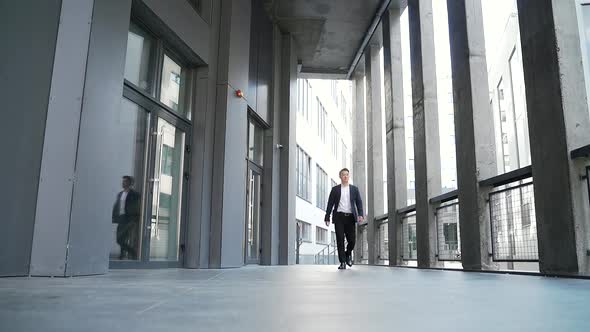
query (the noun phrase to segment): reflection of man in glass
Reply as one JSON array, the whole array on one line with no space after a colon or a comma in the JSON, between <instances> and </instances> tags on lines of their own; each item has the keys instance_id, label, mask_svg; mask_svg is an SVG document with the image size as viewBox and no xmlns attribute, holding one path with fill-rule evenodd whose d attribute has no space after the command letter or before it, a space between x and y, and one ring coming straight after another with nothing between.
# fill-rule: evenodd
<instances>
[{"instance_id":1,"label":"reflection of man in glass","mask_svg":"<svg viewBox=\"0 0 590 332\"><path fill-rule=\"evenodd\" d=\"M129 258L134 260L137 259L137 232L139 224L140 210L140 194L132 189L134 179L130 176L122 176L122 191L118 193L116 201L113 207L112 216L112 223L117 223L116 241L120 248L120 254L119 259Z\"/></svg>"}]
</instances>

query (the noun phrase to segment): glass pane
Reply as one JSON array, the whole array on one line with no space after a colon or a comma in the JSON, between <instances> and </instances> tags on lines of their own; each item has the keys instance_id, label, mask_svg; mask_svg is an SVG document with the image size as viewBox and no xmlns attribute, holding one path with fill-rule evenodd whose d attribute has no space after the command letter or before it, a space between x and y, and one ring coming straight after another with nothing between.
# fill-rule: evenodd
<instances>
[{"instance_id":1,"label":"glass pane","mask_svg":"<svg viewBox=\"0 0 590 332\"><path fill-rule=\"evenodd\" d=\"M148 122L148 113L137 105L127 99L123 98L115 131L119 144L113 148L113 159L117 162L112 164L113 170L112 176L109 180L112 186L113 205L112 210L112 244L110 252L110 259L117 260L138 260L141 246L142 214L145 158Z\"/></svg>"},{"instance_id":2,"label":"glass pane","mask_svg":"<svg viewBox=\"0 0 590 332\"><path fill-rule=\"evenodd\" d=\"M179 259L178 253L182 202L182 194L185 134L163 119L158 119L157 127L156 154L155 167L153 180L154 184L152 203L150 252L150 260L167 260L174 261Z\"/></svg>"},{"instance_id":3,"label":"glass pane","mask_svg":"<svg viewBox=\"0 0 590 332\"><path fill-rule=\"evenodd\" d=\"M262 129L251 121L249 123L248 152L248 158L253 162L258 165L263 166L263 140L264 138Z\"/></svg>"},{"instance_id":4,"label":"glass pane","mask_svg":"<svg viewBox=\"0 0 590 332\"><path fill-rule=\"evenodd\" d=\"M147 33L132 23L131 23L128 35L125 69L125 79L126 79L140 88L151 94L153 93L153 76L152 65L154 57L154 46L155 44L153 38Z\"/></svg>"},{"instance_id":5,"label":"glass pane","mask_svg":"<svg viewBox=\"0 0 590 332\"><path fill-rule=\"evenodd\" d=\"M184 86L185 72L181 66L166 55L165 54L163 65L161 83L161 88L160 101L182 116L189 117L190 115L186 109L182 99L183 97L182 89Z\"/></svg>"},{"instance_id":6,"label":"glass pane","mask_svg":"<svg viewBox=\"0 0 590 332\"><path fill-rule=\"evenodd\" d=\"M260 175L249 169L249 179L247 197L248 210L247 213L247 231L246 229L247 243L246 249L247 253L247 261L253 263L259 261L259 237L260 215Z\"/></svg>"}]
</instances>

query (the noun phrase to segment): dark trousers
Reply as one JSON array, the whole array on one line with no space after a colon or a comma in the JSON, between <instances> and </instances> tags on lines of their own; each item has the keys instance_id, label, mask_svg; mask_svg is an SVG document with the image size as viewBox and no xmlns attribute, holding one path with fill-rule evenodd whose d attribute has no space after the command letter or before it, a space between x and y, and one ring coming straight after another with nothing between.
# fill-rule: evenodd
<instances>
[{"instance_id":1,"label":"dark trousers","mask_svg":"<svg viewBox=\"0 0 590 332\"><path fill-rule=\"evenodd\" d=\"M346 263L346 258L350 256L354 248L356 239L356 235L354 215L351 214L347 215L337 212L333 216L337 241L338 255L340 263ZM344 247L345 243L345 237L347 242L346 251Z\"/></svg>"},{"instance_id":2,"label":"dark trousers","mask_svg":"<svg viewBox=\"0 0 590 332\"><path fill-rule=\"evenodd\" d=\"M135 232L137 232L137 223L135 222L119 223L117 227L116 241L119 245L121 250L120 255L120 259L124 259L124 256L128 256L128 258L133 260L137 259L137 252L135 248Z\"/></svg>"}]
</instances>

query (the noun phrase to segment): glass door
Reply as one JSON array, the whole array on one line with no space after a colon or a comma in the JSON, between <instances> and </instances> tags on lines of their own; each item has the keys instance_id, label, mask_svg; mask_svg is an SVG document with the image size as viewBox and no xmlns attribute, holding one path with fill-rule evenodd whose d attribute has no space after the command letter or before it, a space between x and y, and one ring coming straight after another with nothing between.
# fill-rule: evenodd
<instances>
[{"instance_id":1,"label":"glass door","mask_svg":"<svg viewBox=\"0 0 590 332\"><path fill-rule=\"evenodd\" d=\"M112 198L112 230L110 255L110 260L117 261L136 261L141 258L142 244L144 207L146 191L145 180L145 171L149 141L149 113L143 108L126 98L122 98L120 111L112 133L117 136L118 144L112 148L113 155L112 176L109 180Z\"/></svg>"},{"instance_id":2,"label":"glass door","mask_svg":"<svg viewBox=\"0 0 590 332\"><path fill-rule=\"evenodd\" d=\"M247 185L247 195L246 232L246 250L245 260L246 264L259 264L260 260L260 228L261 178L261 173L250 167L248 168Z\"/></svg>"},{"instance_id":3,"label":"glass door","mask_svg":"<svg viewBox=\"0 0 590 332\"><path fill-rule=\"evenodd\" d=\"M151 203L151 216L148 227L149 233L149 261L179 261L179 244L181 229L181 219L183 207L183 187L185 155L185 132L159 116L155 123L153 134L155 145L153 176L150 180L153 184Z\"/></svg>"}]
</instances>

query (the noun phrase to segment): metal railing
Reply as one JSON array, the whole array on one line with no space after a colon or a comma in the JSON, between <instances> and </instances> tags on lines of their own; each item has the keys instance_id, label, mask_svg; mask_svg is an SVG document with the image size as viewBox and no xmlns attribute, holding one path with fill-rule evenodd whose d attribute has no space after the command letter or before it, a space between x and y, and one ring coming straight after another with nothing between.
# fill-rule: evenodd
<instances>
[{"instance_id":1,"label":"metal railing","mask_svg":"<svg viewBox=\"0 0 590 332\"><path fill-rule=\"evenodd\" d=\"M388 232L389 226L388 219L383 219L377 220L376 218L377 234L377 241L378 249L377 264L388 264L389 260L389 249L388 242L389 244Z\"/></svg>"},{"instance_id":2,"label":"metal railing","mask_svg":"<svg viewBox=\"0 0 590 332\"><path fill-rule=\"evenodd\" d=\"M337 254L337 248L329 245L325 247L319 252L314 256L314 264L336 264L337 259L338 261Z\"/></svg>"},{"instance_id":3,"label":"metal railing","mask_svg":"<svg viewBox=\"0 0 590 332\"><path fill-rule=\"evenodd\" d=\"M459 217L459 202L456 200L441 206L436 209L437 236L438 258L439 261L461 261Z\"/></svg>"},{"instance_id":4,"label":"metal railing","mask_svg":"<svg viewBox=\"0 0 590 332\"><path fill-rule=\"evenodd\" d=\"M358 226L359 228L359 238L357 242L358 242L358 248L360 248L360 256L358 260L361 264L368 264L369 251L368 246L368 231L367 224L362 224Z\"/></svg>"},{"instance_id":5,"label":"metal railing","mask_svg":"<svg viewBox=\"0 0 590 332\"><path fill-rule=\"evenodd\" d=\"M492 256L494 261L517 262L517 261L530 262L536 262L539 258L538 251L537 228L535 214L535 205L532 179L530 178L523 181L514 182L506 188L494 191L489 194L489 200L492 248Z\"/></svg>"},{"instance_id":6,"label":"metal railing","mask_svg":"<svg viewBox=\"0 0 590 332\"><path fill-rule=\"evenodd\" d=\"M402 225L402 254L401 258L406 261L411 260L417 260L416 228L416 215L415 209L407 212L403 212L400 216L400 221Z\"/></svg>"}]
</instances>

